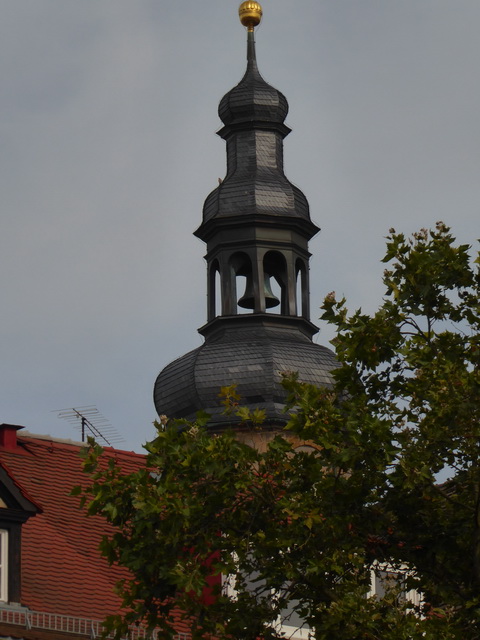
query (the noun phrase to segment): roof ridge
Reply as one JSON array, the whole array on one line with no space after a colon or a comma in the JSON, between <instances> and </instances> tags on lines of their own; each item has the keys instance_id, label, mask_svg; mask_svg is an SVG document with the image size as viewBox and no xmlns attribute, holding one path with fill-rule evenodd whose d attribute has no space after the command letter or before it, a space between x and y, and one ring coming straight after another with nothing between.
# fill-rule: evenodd
<instances>
[{"instance_id":1,"label":"roof ridge","mask_svg":"<svg viewBox=\"0 0 480 640\"><path fill-rule=\"evenodd\" d=\"M27 430L25 430L18 434L18 438L25 438L53 442L63 444L68 444L74 446L88 446L88 443L74 440L69 438L61 438L52 436L49 434L39 434L33 433Z\"/></svg>"},{"instance_id":2,"label":"roof ridge","mask_svg":"<svg viewBox=\"0 0 480 640\"><path fill-rule=\"evenodd\" d=\"M88 442L75 441L70 439L54 437L47 434L36 434L26 431L24 431L17 436L18 441L27 441L29 445L45 446L47 445L56 445L60 448L64 448L68 450L75 449L86 448L90 446ZM108 454L119 455L123 457L132 457L130 458L146 457L146 454L112 447L102 447L103 451Z\"/></svg>"}]
</instances>

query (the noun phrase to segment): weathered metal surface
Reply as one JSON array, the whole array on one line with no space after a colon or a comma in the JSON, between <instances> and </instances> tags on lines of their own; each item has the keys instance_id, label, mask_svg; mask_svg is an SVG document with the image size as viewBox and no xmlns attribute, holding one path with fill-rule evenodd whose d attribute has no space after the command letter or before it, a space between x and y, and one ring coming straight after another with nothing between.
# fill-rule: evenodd
<instances>
[{"instance_id":1,"label":"weathered metal surface","mask_svg":"<svg viewBox=\"0 0 480 640\"><path fill-rule=\"evenodd\" d=\"M194 418L196 411L203 409L212 415L212 426L231 423L234 418L222 414L223 409L218 394L222 386L236 384L243 404L264 409L269 423L284 424L287 419L284 409L286 393L281 385L282 373L298 372L300 380L320 386L331 386L333 382L331 372L337 365L333 352L327 348L313 343L296 328L267 327L260 325L228 329L220 337L207 339L203 345L171 363L161 372L156 381L154 393L155 406L159 415L164 414L171 418L179 417Z\"/></svg>"}]
</instances>

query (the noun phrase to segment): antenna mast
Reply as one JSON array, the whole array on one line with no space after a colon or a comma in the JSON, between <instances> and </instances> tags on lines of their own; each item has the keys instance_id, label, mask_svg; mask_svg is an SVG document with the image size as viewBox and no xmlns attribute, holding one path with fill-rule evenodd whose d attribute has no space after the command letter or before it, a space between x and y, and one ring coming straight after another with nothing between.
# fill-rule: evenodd
<instances>
[{"instance_id":1,"label":"antenna mast","mask_svg":"<svg viewBox=\"0 0 480 640\"><path fill-rule=\"evenodd\" d=\"M54 411L58 414L58 418L64 419L81 431L81 441L85 442L88 435L93 436L96 440L100 439L109 446L114 446L114 442L119 443L125 440L118 434L115 429L110 423L98 410L95 405L89 405L76 408L64 409Z\"/></svg>"}]
</instances>

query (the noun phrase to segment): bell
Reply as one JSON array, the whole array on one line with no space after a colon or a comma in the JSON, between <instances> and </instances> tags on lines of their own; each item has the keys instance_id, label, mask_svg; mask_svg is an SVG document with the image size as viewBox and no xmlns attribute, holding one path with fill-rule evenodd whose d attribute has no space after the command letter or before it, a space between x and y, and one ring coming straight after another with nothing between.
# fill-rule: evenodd
<instances>
[{"instance_id":1,"label":"bell","mask_svg":"<svg viewBox=\"0 0 480 640\"><path fill-rule=\"evenodd\" d=\"M237 301L239 306L246 309L255 309L255 304L253 282L252 274L250 273L246 276L247 278L244 295ZM264 276L264 284L265 304L266 308L272 308L279 305L280 302L276 296L272 292L270 284L270 276L265 273Z\"/></svg>"}]
</instances>

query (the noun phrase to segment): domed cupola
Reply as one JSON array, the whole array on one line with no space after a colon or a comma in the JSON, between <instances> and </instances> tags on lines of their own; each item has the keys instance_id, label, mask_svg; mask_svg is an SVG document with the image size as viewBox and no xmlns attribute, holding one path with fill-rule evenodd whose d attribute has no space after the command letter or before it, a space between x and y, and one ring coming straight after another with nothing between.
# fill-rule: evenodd
<instances>
[{"instance_id":1,"label":"domed cupola","mask_svg":"<svg viewBox=\"0 0 480 640\"><path fill-rule=\"evenodd\" d=\"M245 75L238 85L228 92L221 100L218 111L220 118L226 127L230 128L243 126L247 123L266 128L271 127L276 127L285 134L289 131L286 127L282 127L288 112L288 103L284 95L265 81L260 74L257 65L255 50L254 30L248 31L247 58L247 69Z\"/></svg>"},{"instance_id":2,"label":"domed cupola","mask_svg":"<svg viewBox=\"0 0 480 640\"><path fill-rule=\"evenodd\" d=\"M265 409L267 425L280 427L288 420L282 409L287 396L281 384L282 373L297 372L300 380L321 386L331 386L335 359L331 350L312 342L312 336L319 330L310 321L309 296L309 260L308 241L320 230L310 219L308 203L302 192L288 181L283 170L283 140L290 130L284 123L288 108L285 96L265 82L258 71L255 52L254 29L260 22L262 11L259 3L248 0L240 5L239 13L242 24L247 27L247 70L241 82L222 99L218 110L224 126L218 133L227 143L227 171L224 181L206 198L202 223L195 234L207 244L207 323L198 330L205 338L204 344L171 363L160 373L155 384L154 399L157 412L172 418L194 418L196 411L205 410L212 415L211 428L224 428L233 418L223 414L218 395L221 387L235 384L244 404Z\"/></svg>"}]
</instances>

